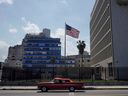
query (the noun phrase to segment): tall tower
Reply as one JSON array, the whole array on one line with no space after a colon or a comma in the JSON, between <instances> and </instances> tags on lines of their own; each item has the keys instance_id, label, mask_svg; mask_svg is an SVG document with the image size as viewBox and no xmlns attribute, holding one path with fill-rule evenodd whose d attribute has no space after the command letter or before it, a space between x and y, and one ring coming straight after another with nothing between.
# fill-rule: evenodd
<instances>
[{"instance_id":1,"label":"tall tower","mask_svg":"<svg viewBox=\"0 0 128 96\"><path fill-rule=\"evenodd\" d=\"M128 53L128 39L127 41L128 33L128 26L127 28L128 22L128 1L126 0L96 0L93 10L91 14L90 29L90 34L91 52L91 63L92 67L95 67L100 70L99 71L97 75L97 77L99 77L102 79L128 79L128 77L124 75L127 73L128 73L127 68L128 70L128 57L127 59ZM105 67L106 67L106 69L102 68ZM105 75L103 74L108 73Z\"/></svg>"}]
</instances>

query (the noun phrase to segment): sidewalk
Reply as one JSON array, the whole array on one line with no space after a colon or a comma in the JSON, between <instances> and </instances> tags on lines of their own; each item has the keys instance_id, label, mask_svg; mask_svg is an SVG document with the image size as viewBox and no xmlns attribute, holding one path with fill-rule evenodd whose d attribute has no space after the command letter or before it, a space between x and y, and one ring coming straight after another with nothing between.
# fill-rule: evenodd
<instances>
[{"instance_id":1,"label":"sidewalk","mask_svg":"<svg viewBox=\"0 0 128 96\"><path fill-rule=\"evenodd\" d=\"M120 90L127 89L128 91L128 86L85 86L85 88L84 86L85 90ZM37 90L37 86L0 86L0 90Z\"/></svg>"},{"instance_id":2,"label":"sidewalk","mask_svg":"<svg viewBox=\"0 0 128 96\"><path fill-rule=\"evenodd\" d=\"M37 86L0 86L0 90L37 90Z\"/></svg>"},{"instance_id":3,"label":"sidewalk","mask_svg":"<svg viewBox=\"0 0 128 96\"><path fill-rule=\"evenodd\" d=\"M84 88L88 90L90 89L91 90L121 90L125 89L128 90L128 86L85 86Z\"/></svg>"}]
</instances>

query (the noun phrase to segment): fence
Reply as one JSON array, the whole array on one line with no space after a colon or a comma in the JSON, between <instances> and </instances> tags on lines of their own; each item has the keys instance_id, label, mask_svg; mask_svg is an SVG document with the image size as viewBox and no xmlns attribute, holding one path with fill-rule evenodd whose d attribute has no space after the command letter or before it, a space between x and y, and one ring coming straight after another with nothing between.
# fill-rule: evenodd
<instances>
[{"instance_id":1,"label":"fence","mask_svg":"<svg viewBox=\"0 0 128 96\"><path fill-rule=\"evenodd\" d=\"M3 68L2 77L2 81L10 81L27 80L25 81L30 80L49 80L54 78L55 77L67 77L72 79L81 80L88 80L88 79L93 81L94 80L102 80L100 79L107 80L115 80L113 79L120 80L122 78L126 78L126 80L128 80L127 76L126 76L128 72L128 68L124 67L125 68L114 68L112 69L104 67L94 67L96 68L92 67L51 67L36 69L37 68L30 70L32 69L26 69L10 68L5 67Z\"/></svg>"}]
</instances>

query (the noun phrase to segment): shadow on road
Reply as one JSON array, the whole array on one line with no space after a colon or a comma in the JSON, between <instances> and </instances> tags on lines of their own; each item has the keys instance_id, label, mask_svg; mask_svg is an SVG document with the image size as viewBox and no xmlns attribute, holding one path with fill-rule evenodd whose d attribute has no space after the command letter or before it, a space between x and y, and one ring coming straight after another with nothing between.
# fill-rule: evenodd
<instances>
[{"instance_id":1,"label":"shadow on road","mask_svg":"<svg viewBox=\"0 0 128 96\"><path fill-rule=\"evenodd\" d=\"M47 92L37 91L37 93L85 93L87 91L83 90L77 90L74 92L70 92L67 90L50 90Z\"/></svg>"}]
</instances>

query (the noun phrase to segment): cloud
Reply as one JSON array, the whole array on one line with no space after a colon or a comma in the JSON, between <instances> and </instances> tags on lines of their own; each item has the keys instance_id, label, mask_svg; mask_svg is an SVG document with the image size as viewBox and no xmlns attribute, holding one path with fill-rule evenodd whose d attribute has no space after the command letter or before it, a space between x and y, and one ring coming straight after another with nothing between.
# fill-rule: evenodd
<instances>
[{"instance_id":1,"label":"cloud","mask_svg":"<svg viewBox=\"0 0 128 96\"><path fill-rule=\"evenodd\" d=\"M21 17L21 20L26 24L21 28L27 33L37 33L41 32L40 28L38 27L39 26L29 21L27 21L25 17Z\"/></svg>"},{"instance_id":2,"label":"cloud","mask_svg":"<svg viewBox=\"0 0 128 96\"><path fill-rule=\"evenodd\" d=\"M39 33L40 31L39 27L35 24L30 22L28 22L24 27L23 25L23 30L27 33Z\"/></svg>"},{"instance_id":3,"label":"cloud","mask_svg":"<svg viewBox=\"0 0 128 96\"><path fill-rule=\"evenodd\" d=\"M22 44L22 40L19 41L15 43L18 45L21 45Z\"/></svg>"},{"instance_id":4,"label":"cloud","mask_svg":"<svg viewBox=\"0 0 128 96\"><path fill-rule=\"evenodd\" d=\"M9 31L11 33L17 33L18 32L16 28L10 28Z\"/></svg>"},{"instance_id":5,"label":"cloud","mask_svg":"<svg viewBox=\"0 0 128 96\"><path fill-rule=\"evenodd\" d=\"M7 57L8 52L8 48L10 45L4 41L0 41L0 63L2 61L3 62Z\"/></svg>"},{"instance_id":6,"label":"cloud","mask_svg":"<svg viewBox=\"0 0 128 96\"><path fill-rule=\"evenodd\" d=\"M55 30L56 31L51 33L52 37L59 38L61 38L61 40L64 40L64 36L65 30L63 28L59 28Z\"/></svg>"},{"instance_id":7,"label":"cloud","mask_svg":"<svg viewBox=\"0 0 128 96\"><path fill-rule=\"evenodd\" d=\"M1 3L6 4L12 5L14 2L14 0L0 0L0 4L3 4Z\"/></svg>"}]
</instances>

